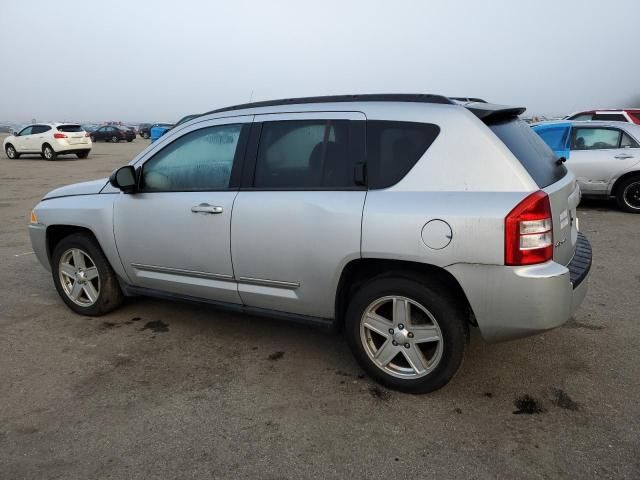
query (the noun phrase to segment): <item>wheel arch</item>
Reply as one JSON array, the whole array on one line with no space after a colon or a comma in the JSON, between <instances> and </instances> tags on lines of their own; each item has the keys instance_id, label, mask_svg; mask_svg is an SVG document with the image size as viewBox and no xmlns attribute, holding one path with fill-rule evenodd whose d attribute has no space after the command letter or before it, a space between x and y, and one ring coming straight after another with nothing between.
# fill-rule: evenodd
<instances>
[{"instance_id":1,"label":"wheel arch","mask_svg":"<svg viewBox=\"0 0 640 480\"><path fill-rule=\"evenodd\" d=\"M640 177L640 170L632 170L622 175L616 179L611 189L610 195L615 197L618 193L618 190L624 181L632 177Z\"/></svg>"},{"instance_id":2,"label":"wheel arch","mask_svg":"<svg viewBox=\"0 0 640 480\"><path fill-rule=\"evenodd\" d=\"M46 230L46 238L47 256L51 264L52 253L59 242L70 235L78 233L85 233L91 236L101 250L104 251L95 233L90 229L85 227L74 225L59 224L57 225L49 225Z\"/></svg>"},{"instance_id":3,"label":"wheel arch","mask_svg":"<svg viewBox=\"0 0 640 480\"><path fill-rule=\"evenodd\" d=\"M436 279L456 297L460 299L468 313L469 323L476 325L475 318L470 304L461 286L452 274L443 268L431 264L409 261L372 258L358 258L346 264L342 271L338 284L335 299L335 316L336 324L341 327L344 322L344 317L348 304L349 298L368 280L386 274L405 274L412 277L419 276L423 278Z\"/></svg>"}]
</instances>

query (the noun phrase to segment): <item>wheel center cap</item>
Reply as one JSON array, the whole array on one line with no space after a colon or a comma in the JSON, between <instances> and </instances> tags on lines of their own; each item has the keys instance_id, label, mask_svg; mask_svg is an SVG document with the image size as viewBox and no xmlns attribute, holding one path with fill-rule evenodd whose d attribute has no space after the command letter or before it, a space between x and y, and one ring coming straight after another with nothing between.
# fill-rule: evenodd
<instances>
[{"instance_id":1,"label":"wheel center cap","mask_svg":"<svg viewBox=\"0 0 640 480\"><path fill-rule=\"evenodd\" d=\"M409 333L405 330L396 330L394 334L393 335L393 339L399 344L403 344L407 343L407 333Z\"/></svg>"}]
</instances>

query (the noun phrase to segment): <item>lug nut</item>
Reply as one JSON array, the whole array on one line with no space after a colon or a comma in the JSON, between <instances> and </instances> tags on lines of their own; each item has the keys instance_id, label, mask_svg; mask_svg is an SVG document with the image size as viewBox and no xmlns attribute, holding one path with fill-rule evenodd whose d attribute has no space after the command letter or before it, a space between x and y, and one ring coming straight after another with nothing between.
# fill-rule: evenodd
<instances>
[{"instance_id":1,"label":"lug nut","mask_svg":"<svg viewBox=\"0 0 640 480\"><path fill-rule=\"evenodd\" d=\"M399 324L398 327L400 329L404 329L404 325L403 324Z\"/></svg>"},{"instance_id":2,"label":"lug nut","mask_svg":"<svg viewBox=\"0 0 640 480\"><path fill-rule=\"evenodd\" d=\"M394 339L392 342L392 345L397 346L398 344Z\"/></svg>"},{"instance_id":3,"label":"lug nut","mask_svg":"<svg viewBox=\"0 0 640 480\"><path fill-rule=\"evenodd\" d=\"M394 329L392 328L390 328L389 331L390 334L394 334Z\"/></svg>"},{"instance_id":4,"label":"lug nut","mask_svg":"<svg viewBox=\"0 0 640 480\"><path fill-rule=\"evenodd\" d=\"M407 347L407 349L410 348L410 344L409 343L405 343L404 345L406 349Z\"/></svg>"},{"instance_id":5,"label":"lug nut","mask_svg":"<svg viewBox=\"0 0 640 480\"><path fill-rule=\"evenodd\" d=\"M413 338L414 336L415 335L411 332L409 332L407 336L410 338Z\"/></svg>"}]
</instances>

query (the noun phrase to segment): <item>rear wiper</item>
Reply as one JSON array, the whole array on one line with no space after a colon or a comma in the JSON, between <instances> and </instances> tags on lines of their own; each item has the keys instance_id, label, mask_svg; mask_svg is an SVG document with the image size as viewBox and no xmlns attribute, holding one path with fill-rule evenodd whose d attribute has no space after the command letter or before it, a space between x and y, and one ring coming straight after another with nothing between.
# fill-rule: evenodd
<instances>
[{"instance_id":1,"label":"rear wiper","mask_svg":"<svg viewBox=\"0 0 640 480\"><path fill-rule=\"evenodd\" d=\"M566 157L562 156L563 157L559 157L557 161L555 163L558 167L567 161Z\"/></svg>"}]
</instances>

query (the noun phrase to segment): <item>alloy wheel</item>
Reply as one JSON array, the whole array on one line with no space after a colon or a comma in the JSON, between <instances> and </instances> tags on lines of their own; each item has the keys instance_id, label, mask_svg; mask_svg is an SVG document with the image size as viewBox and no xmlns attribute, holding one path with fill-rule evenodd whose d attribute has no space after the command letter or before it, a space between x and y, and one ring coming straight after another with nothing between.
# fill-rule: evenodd
<instances>
[{"instance_id":1,"label":"alloy wheel","mask_svg":"<svg viewBox=\"0 0 640 480\"><path fill-rule=\"evenodd\" d=\"M94 261L85 251L77 248L71 248L63 253L60 259L58 270L60 282L65 293L71 301L78 305L85 307L93 305L98 299L100 292L100 280L98 271Z\"/></svg>"},{"instance_id":2,"label":"alloy wheel","mask_svg":"<svg viewBox=\"0 0 640 480\"><path fill-rule=\"evenodd\" d=\"M51 159L53 155L53 151L50 146L49 148L48 146L44 148L44 155L46 159Z\"/></svg>"},{"instance_id":3,"label":"alloy wheel","mask_svg":"<svg viewBox=\"0 0 640 480\"><path fill-rule=\"evenodd\" d=\"M640 180L629 184L624 190L623 195L623 199L627 206L631 208L636 210L640 209Z\"/></svg>"},{"instance_id":4,"label":"alloy wheel","mask_svg":"<svg viewBox=\"0 0 640 480\"><path fill-rule=\"evenodd\" d=\"M409 298L401 296L385 296L374 301L365 309L360 322L360 338L365 351L369 358L378 368L395 377L406 379L416 379L427 375L436 368L442 357L444 339L438 323L433 315L424 306Z\"/></svg>"},{"instance_id":5,"label":"alloy wheel","mask_svg":"<svg viewBox=\"0 0 640 480\"><path fill-rule=\"evenodd\" d=\"M14 159L16 154L16 151L13 146L9 145L8 147L7 145L6 151L7 157L10 159Z\"/></svg>"}]
</instances>

